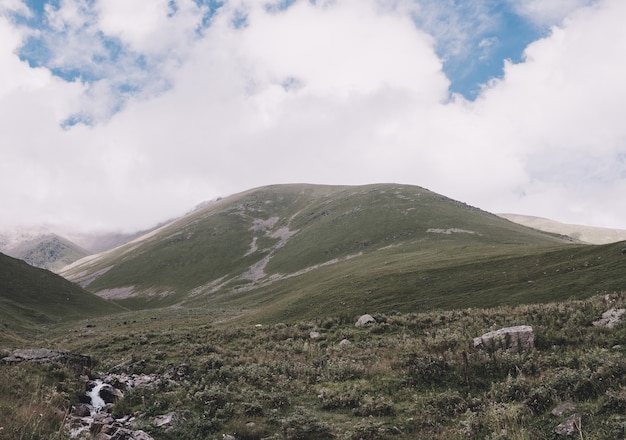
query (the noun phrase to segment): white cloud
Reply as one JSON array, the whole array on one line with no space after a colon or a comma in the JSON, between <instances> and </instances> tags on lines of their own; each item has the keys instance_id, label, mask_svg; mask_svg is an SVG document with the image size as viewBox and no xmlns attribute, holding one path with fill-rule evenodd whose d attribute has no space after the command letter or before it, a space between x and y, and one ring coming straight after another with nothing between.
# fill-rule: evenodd
<instances>
[{"instance_id":1,"label":"white cloud","mask_svg":"<svg viewBox=\"0 0 626 440\"><path fill-rule=\"evenodd\" d=\"M417 184L486 209L540 215L566 221L626 227L626 206L617 202L626 187L626 129L622 121L626 99L624 54L626 33L619 19L626 15L625 2L609 0L573 12L545 38L528 46L523 63L506 65L504 77L488 86L476 102L448 96L448 82L435 51L437 40L415 26L408 2L339 0L314 4L301 0L285 10L270 11L253 1L226 2L202 32L195 32L204 14L193 2L179 1L174 15L168 2L99 2L96 12L77 0L64 0L60 8L48 12L63 32L48 35L60 64L82 63L103 48L102 33L114 38L129 52L113 63L96 66L103 78L89 83L62 81L43 68L33 69L15 55L26 32L0 17L0 84L0 143L4 146L0 163L0 196L9 215L0 220L6 224L27 219L103 227L141 228L186 211L199 201L264 184L295 182L354 184L388 181ZM61 122L79 109L100 122L62 129ZM122 108L116 94L124 81L146 88L127 96ZM134 22L125 21L125 7L151 8ZM136 56L158 59L146 71L135 68ZM88 41L96 41L95 50L84 47ZM233 21L245 17L245 24L237 27Z\"/></svg>"},{"instance_id":2,"label":"white cloud","mask_svg":"<svg viewBox=\"0 0 626 440\"><path fill-rule=\"evenodd\" d=\"M512 8L521 15L526 17L538 25L543 27L547 27L560 24L563 19L573 12L583 7L598 3L598 0L508 0Z\"/></svg>"},{"instance_id":3,"label":"white cloud","mask_svg":"<svg viewBox=\"0 0 626 440\"><path fill-rule=\"evenodd\" d=\"M193 39L195 32L202 22L203 15L206 11L191 0L98 0L95 7L99 17L99 29L107 35L119 38L125 44L129 46L131 50L149 55L161 54L165 50L175 50L184 52L186 44Z\"/></svg>"},{"instance_id":4,"label":"white cloud","mask_svg":"<svg viewBox=\"0 0 626 440\"><path fill-rule=\"evenodd\" d=\"M25 16L32 16L27 6L20 0L4 0L0 6L0 14L13 13L17 13L21 14Z\"/></svg>"},{"instance_id":5,"label":"white cloud","mask_svg":"<svg viewBox=\"0 0 626 440\"><path fill-rule=\"evenodd\" d=\"M602 196L593 197L587 188L593 187L597 193L603 187L606 194L615 194L615 188L623 188L626 168L623 160L618 160L626 151L626 126L620 122L626 108L626 91L622 79L626 73L626 62L618 55L626 50L626 37L621 18L626 12L626 3L610 0L594 8L582 10L564 22L563 27L554 28L551 35L530 45L527 49L525 63L507 65L504 79L483 94L476 106L494 126L509 126L512 146L523 156L528 175L534 182L523 198L538 198L535 210L550 209L549 205L542 201L548 185L559 186L573 207L577 201L589 199L577 205L588 207L588 212L562 206L562 215L569 213L582 222L587 218L599 218L593 211L616 210L625 215L624 209L611 204Z\"/></svg>"}]
</instances>

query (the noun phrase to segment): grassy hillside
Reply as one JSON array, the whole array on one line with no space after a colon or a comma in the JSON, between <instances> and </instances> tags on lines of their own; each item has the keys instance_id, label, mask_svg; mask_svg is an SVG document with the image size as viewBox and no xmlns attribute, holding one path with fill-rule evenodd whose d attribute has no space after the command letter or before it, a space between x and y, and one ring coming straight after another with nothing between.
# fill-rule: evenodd
<instances>
[{"instance_id":1,"label":"grassy hillside","mask_svg":"<svg viewBox=\"0 0 626 440\"><path fill-rule=\"evenodd\" d=\"M23 334L35 329L41 330L42 326L47 326L56 323L119 312L123 310L118 306L106 301L86 291L61 277L46 270L33 267L20 260L0 254L0 327L2 331L1 341L10 335Z\"/></svg>"},{"instance_id":2,"label":"grassy hillside","mask_svg":"<svg viewBox=\"0 0 626 440\"><path fill-rule=\"evenodd\" d=\"M294 286L303 292L315 287L315 277L328 277L337 299L344 294L353 295L357 289L385 291L381 283L392 286L407 273L415 274L423 264L439 266L442 270L449 265L471 263L486 258L532 254L570 245L567 238L530 229L419 187L387 184L356 187L308 185L281 185L259 188L216 201L138 240L96 257L90 257L66 269L62 274L92 291L136 308L170 305L191 299L212 301L221 294L251 293L268 298L266 287L284 279L292 279L292 283L281 283L284 289ZM349 277L362 272L359 282L364 286L342 283L344 273ZM377 272L380 280L372 287L366 285ZM416 284L408 274L407 284L397 294ZM308 277L296 277L303 273L311 273Z\"/></svg>"},{"instance_id":3,"label":"grassy hillside","mask_svg":"<svg viewBox=\"0 0 626 440\"><path fill-rule=\"evenodd\" d=\"M452 242L440 244L436 250L401 252L397 250L385 250L361 257L358 265L349 260L251 289L216 292L206 298L192 298L188 305L243 310L258 322L272 322L316 317L339 312L354 315L371 311L408 313L436 309L480 308L586 298L599 293L620 291L626 288L626 257L621 254L622 244L597 246L577 245L547 248L543 246L456 246Z\"/></svg>"}]
</instances>

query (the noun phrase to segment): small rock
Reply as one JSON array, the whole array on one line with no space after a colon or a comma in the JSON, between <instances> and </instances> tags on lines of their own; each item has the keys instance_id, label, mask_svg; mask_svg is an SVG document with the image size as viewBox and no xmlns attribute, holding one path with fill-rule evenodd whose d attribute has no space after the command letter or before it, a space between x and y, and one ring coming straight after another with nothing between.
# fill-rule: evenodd
<instances>
[{"instance_id":1,"label":"small rock","mask_svg":"<svg viewBox=\"0 0 626 440\"><path fill-rule=\"evenodd\" d=\"M479 337L473 339L474 347L479 348L492 349L503 348L516 353L521 351L535 348L534 341L534 334L532 326L522 325L512 327L504 328L486 333Z\"/></svg>"},{"instance_id":2,"label":"small rock","mask_svg":"<svg viewBox=\"0 0 626 440\"><path fill-rule=\"evenodd\" d=\"M187 378L191 372L191 368L189 364L184 363L177 366L173 366L168 373L167 377L175 381L179 381L183 380Z\"/></svg>"},{"instance_id":3,"label":"small rock","mask_svg":"<svg viewBox=\"0 0 626 440\"><path fill-rule=\"evenodd\" d=\"M578 432L581 425L581 418L580 414L573 414L564 422L560 424L556 427L554 431L557 435L562 436L572 436Z\"/></svg>"},{"instance_id":4,"label":"small rock","mask_svg":"<svg viewBox=\"0 0 626 440\"><path fill-rule=\"evenodd\" d=\"M110 385L107 384L100 389L99 394L102 399L105 403L115 403L119 399L123 398L123 393L119 390Z\"/></svg>"},{"instance_id":5,"label":"small rock","mask_svg":"<svg viewBox=\"0 0 626 440\"><path fill-rule=\"evenodd\" d=\"M572 404L568 402L569 403L564 403L558 406L551 411L551 414L556 417L560 417L564 415L566 412L570 412L576 409L575 405Z\"/></svg>"},{"instance_id":6,"label":"small rock","mask_svg":"<svg viewBox=\"0 0 626 440\"><path fill-rule=\"evenodd\" d=\"M352 344L348 339L343 339L339 342L339 346L348 346Z\"/></svg>"},{"instance_id":7,"label":"small rock","mask_svg":"<svg viewBox=\"0 0 626 440\"><path fill-rule=\"evenodd\" d=\"M154 420L154 425L166 431L172 430L177 428L183 424L186 420L187 412L183 411L175 411L167 414L156 416Z\"/></svg>"},{"instance_id":8,"label":"small rock","mask_svg":"<svg viewBox=\"0 0 626 440\"><path fill-rule=\"evenodd\" d=\"M311 331L309 335L311 339L317 339L321 337L320 333L316 331Z\"/></svg>"},{"instance_id":9,"label":"small rock","mask_svg":"<svg viewBox=\"0 0 626 440\"><path fill-rule=\"evenodd\" d=\"M370 324L376 323L376 321L371 315L367 314L365 314L360 317L355 324L356 327L362 327L367 325Z\"/></svg>"},{"instance_id":10,"label":"small rock","mask_svg":"<svg viewBox=\"0 0 626 440\"><path fill-rule=\"evenodd\" d=\"M110 435L100 432L93 437L94 439L95 440L110 440L112 437Z\"/></svg>"},{"instance_id":11,"label":"small rock","mask_svg":"<svg viewBox=\"0 0 626 440\"><path fill-rule=\"evenodd\" d=\"M155 440L145 432L142 430L136 430L138 431L133 431L132 434L131 439L134 440Z\"/></svg>"},{"instance_id":12,"label":"small rock","mask_svg":"<svg viewBox=\"0 0 626 440\"><path fill-rule=\"evenodd\" d=\"M626 314L626 309L617 309L613 308L603 313L601 319L593 322L592 325L600 327L613 328L621 324L624 318L624 314Z\"/></svg>"},{"instance_id":13,"label":"small rock","mask_svg":"<svg viewBox=\"0 0 626 440\"><path fill-rule=\"evenodd\" d=\"M90 405L83 403L78 403L80 404L76 405L73 411L73 415L79 417L85 417L90 416L91 412L91 408Z\"/></svg>"}]
</instances>

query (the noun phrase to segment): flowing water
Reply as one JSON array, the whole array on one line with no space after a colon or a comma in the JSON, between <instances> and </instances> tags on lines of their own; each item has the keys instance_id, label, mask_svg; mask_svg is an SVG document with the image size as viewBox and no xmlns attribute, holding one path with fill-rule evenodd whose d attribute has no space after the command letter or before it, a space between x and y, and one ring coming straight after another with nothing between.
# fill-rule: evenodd
<instances>
[{"instance_id":1,"label":"flowing water","mask_svg":"<svg viewBox=\"0 0 626 440\"><path fill-rule=\"evenodd\" d=\"M99 412L106 405L104 401L100 396L100 390L107 385L100 380L95 381L96 384L92 390L86 394L91 398L91 403L96 412Z\"/></svg>"}]
</instances>

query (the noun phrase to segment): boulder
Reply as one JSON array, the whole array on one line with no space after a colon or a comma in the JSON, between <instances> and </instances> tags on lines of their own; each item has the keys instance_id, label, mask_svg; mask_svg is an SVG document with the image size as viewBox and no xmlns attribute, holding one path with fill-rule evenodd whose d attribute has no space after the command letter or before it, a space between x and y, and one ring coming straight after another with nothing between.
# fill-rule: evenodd
<instances>
[{"instance_id":1,"label":"boulder","mask_svg":"<svg viewBox=\"0 0 626 440\"><path fill-rule=\"evenodd\" d=\"M376 321L372 316L368 314L364 314L359 318L355 324L356 327L362 327L367 325L370 324L376 323Z\"/></svg>"},{"instance_id":2,"label":"boulder","mask_svg":"<svg viewBox=\"0 0 626 440\"><path fill-rule=\"evenodd\" d=\"M185 411L176 411L154 417L154 425L168 432L177 428L184 424L189 413Z\"/></svg>"},{"instance_id":3,"label":"boulder","mask_svg":"<svg viewBox=\"0 0 626 440\"><path fill-rule=\"evenodd\" d=\"M90 416L92 407L89 405L84 403L80 403L74 407L72 414L77 417L85 417Z\"/></svg>"},{"instance_id":4,"label":"boulder","mask_svg":"<svg viewBox=\"0 0 626 440\"><path fill-rule=\"evenodd\" d=\"M2 359L2 363L17 363L25 361L36 363L57 363L65 366L74 372L77 376L90 373L92 365L92 359L88 356L73 353L67 350L54 350L42 348L36 349L21 349L15 350L8 356Z\"/></svg>"},{"instance_id":5,"label":"boulder","mask_svg":"<svg viewBox=\"0 0 626 440\"><path fill-rule=\"evenodd\" d=\"M346 347L351 345L352 343L347 339L343 339L339 342L339 346L341 346Z\"/></svg>"},{"instance_id":6,"label":"boulder","mask_svg":"<svg viewBox=\"0 0 626 440\"><path fill-rule=\"evenodd\" d=\"M118 400L123 398L123 393L119 390L110 385L106 384L99 391L100 398L106 403L114 403Z\"/></svg>"},{"instance_id":7,"label":"boulder","mask_svg":"<svg viewBox=\"0 0 626 440\"><path fill-rule=\"evenodd\" d=\"M581 424L581 418L580 414L573 414L564 422L560 424L556 427L554 431L556 435L561 436L573 436L578 433L579 433Z\"/></svg>"},{"instance_id":8,"label":"boulder","mask_svg":"<svg viewBox=\"0 0 626 440\"><path fill-rule=\"evenodd\" d=\"M601 318L591 323L595 326L600 327L613 328L621 324L624 319L624 315L626 314L626 309L618 309L612 308L603 313Z\"/></svg>"},{"instance_id":9,"label":"boulder","mask_svg":"<svg viewBox=\"0 0 626 440\"><path fill-rule=\"evenodd\" d=\"M532 326L522 325L520 326L508 327L486 333L479 337L474 338L473 342L475 348L493 350L500 348L515 352L534 349L534 334Z\"/></svg>"}]
</instances>

